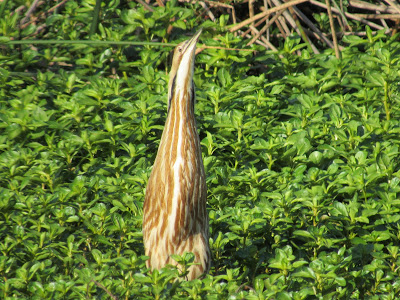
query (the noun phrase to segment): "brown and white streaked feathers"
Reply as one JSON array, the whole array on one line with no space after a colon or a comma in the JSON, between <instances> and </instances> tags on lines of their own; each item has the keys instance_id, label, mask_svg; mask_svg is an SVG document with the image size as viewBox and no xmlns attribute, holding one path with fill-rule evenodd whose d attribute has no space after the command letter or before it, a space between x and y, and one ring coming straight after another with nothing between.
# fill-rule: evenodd
<instances>
[{"instance_id":1,"label":"brown and white streaked feathers","mask_svg":"<svg viewBox=\"0 0 400 300\"><path fill-rule=\"evenodd\" d=\"M196 44L200 35L201 29L190 39L181 43L175 48L169 82L168 95L168 114L155 162L148 182L143 210L143 230L145 253L149 258L146 265L152 269L159 269L168 264L177 264L169 255L175 254L182 255L186 252L193 252L197 264L190 267L187 279L192 280L207 272L210 266L209 231L209 223L206 208L206 199L207 195L204 169L194 113L195 93L193 78Z\"/></svg>"}]
</instances>

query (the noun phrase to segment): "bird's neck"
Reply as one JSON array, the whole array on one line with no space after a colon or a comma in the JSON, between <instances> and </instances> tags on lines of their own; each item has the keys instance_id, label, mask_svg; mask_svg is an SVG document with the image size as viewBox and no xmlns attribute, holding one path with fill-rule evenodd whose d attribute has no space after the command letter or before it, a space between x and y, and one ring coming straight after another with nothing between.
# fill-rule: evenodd
<instances>
[{"instance_id":1,"label":"bird's neck","mask_svg":"<svg viewBox=\"0 0 400 300\"><path fill-rule=\"evenodd\" d=\"M193 125L191 123L195 122L194 114L195 94L193 85L183 90L177 89L174 95L170 98L169 103L168 114L166 122L166 127L175 127L175 128L181 124L185 126Z\"/></svg>"},{"instance_id":2,"label":"bird's neck","mask_svg":"<svg viewBox=\"0 0 400 300\"><path fill-rule=\"evenodd\" d=\"M200 147L195 118L194 113L194 89L192 88L186 93L182 93L178 89L171 99L170 105L167 118L161 140L159 151L163 152L165 156L169 156L177 158L179 157L183 158L192 153L196 153L195 151Z\"/></svg>"},{"instance_id":3,"label":"bird's neck","mask_svg":"<svg viewBox=\"0 0 400 300\"><path fill-rule=\"evenodd\" d=\"M176 84L176 75L172 80L171 87L169 88L168 101L168 114L172 108L174 110L178 109L183 109L188 111L194 114L195 94L194 81L187 81L183 84Z\"/></svg>"}]
</instances>

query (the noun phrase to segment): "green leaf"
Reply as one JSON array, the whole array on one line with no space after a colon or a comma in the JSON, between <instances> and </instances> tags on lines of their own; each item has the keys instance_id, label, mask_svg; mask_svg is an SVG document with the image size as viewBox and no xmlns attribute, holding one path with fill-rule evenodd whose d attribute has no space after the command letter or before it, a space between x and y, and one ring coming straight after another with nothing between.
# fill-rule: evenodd
<instances>
[{"instance_id":1,"label":"green leaf","mask_svg":"<svg viewBox=\"0 0 400 300\"><path fill-rule=\"evenodd\" d=\"M229 73L226 69L222 68L217 73L218 78L221 85L221 86L225 87L232 84L230 83L232 82L231 77Z\"/></svg>"},{"instance_id":2,"label":"green leaf","mask_svg":"<svg viewBox=\"0 0 400 300\"><path fill-rule=\"evenodd\" d=\"M323 154L322 153L318 151L315 151L311 153L309 157L310 161L314 163L314 164L318 164L320 163L322 158L323 158Z\"/></svg>"},{"instance_id":3,"label":"green leaf","mask_svg":"<svg viewBox=\"0 0 400 300\"><path fill-rule=\"evenodd\" d=\"M371 84L371 86L379 87L383 87L386 81L383 76L382 73L375 71L374 71L367 72L366 77L366 78Z\"/></svg>"},{"instance_id":4,"label":"green leaf","mask_svg":"<svg viewBox=\"0 0 400 300\"><path fill-rule=\"evenodd\" d=\"M302 155L308 152L312 147L310 142L306 136L307 136L306 132L303 131L292 135L288 138L287 143L295 146L297 150L297 155Z\"/></svg>"},{"instance_id":5,"label":"green leaf","mask_svg":"<svg viewBox=\"0 0 400 300\"><path fill-rule=\"evenodd\" d=\"M102 263L102 253L97 249L93 249L91 252L92 255L98 265L101 265Z\"/></svg>"}]
</instances>

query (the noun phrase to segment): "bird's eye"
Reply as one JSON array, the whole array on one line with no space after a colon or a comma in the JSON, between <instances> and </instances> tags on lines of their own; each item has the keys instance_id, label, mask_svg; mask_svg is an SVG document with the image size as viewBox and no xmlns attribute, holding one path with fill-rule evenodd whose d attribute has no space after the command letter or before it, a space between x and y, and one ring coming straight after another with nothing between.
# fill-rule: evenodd
<instances>
[{"instance_id":1,"label":"bird's eye","mask_svg":"<svg viewBox=\"0 0 400 300\"><path fill-rule=\"evenodd\" d=\"M179 46L178 50L181 54L182 51L182 48L180 47Z\"/></svg>"}]
</instances>

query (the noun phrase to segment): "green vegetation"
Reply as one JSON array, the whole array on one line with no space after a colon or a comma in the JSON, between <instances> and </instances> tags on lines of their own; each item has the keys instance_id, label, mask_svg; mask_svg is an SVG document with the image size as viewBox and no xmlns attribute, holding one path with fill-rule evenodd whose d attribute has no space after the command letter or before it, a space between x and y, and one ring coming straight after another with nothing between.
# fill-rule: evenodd
<instances>
[{"instance_id":1,"label":"green vegetation","mask_svg":"<svg viewBox=\"0 0 400 300\"><path fill-rule=\"evenodd\" d=\"M67 1L63 7L45 16L48 6L35 14L44 21L19 27L24 16L12 12L26 1L0 1L0 298L61 299L183 299L187 298L232 299L360 299L397 299L400 295L400 41L379 31L375 36L367 27L367 37L346 36L343 40L342 58L338 60L331 49L315 56L295 35L283 41L278 53L267 52L258 46L252 46L258 52L205 49L196 58L195 83L197 87L196 111L207 177L213 268L204 279L187 282L174 281L179 275L175 268L147 273L141 235L142 211L145 188L157 150L166 115L169 48L147 44L137 47L136 42L162 41L175 44L187 38L184 34L204 26L200 42L209 46L244 48L247 42L226 31L228 16L221 15L215 24L195 15L196 6L177 7L177 3L167 2L167 7L148 12L135 2L103 1L97 32L91 30L95 1ZM130 41L132 45L40 44L9 44L9 39L88 40L98 41ZM178 259L183 265L191 263L191 254ZM169 23L174 27L171 34L166 34Z\"/></svg>"}]
</instances>

